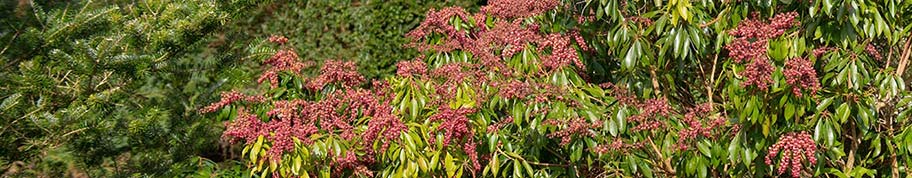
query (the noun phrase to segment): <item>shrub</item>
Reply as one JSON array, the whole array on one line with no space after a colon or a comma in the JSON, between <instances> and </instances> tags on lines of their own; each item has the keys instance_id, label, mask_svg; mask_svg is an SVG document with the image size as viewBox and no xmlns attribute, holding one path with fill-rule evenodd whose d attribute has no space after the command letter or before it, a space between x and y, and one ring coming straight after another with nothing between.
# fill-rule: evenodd
<instances>
[{"instance_id":1,"label":"shrub","mask_svg":"<svg viewBox=\"0 0 912 178\"><path fill-rule=\"evenodd\" d=\"M232 104L218 111L221 119L237 113L226 137L246 140L244 152L251 174L287 176L512 176L516 177L673 176L793 176L906 175L908 126L907 121L912 98L906 90L903 73L908 62L908 33L900 29L909 21L900 17L910 13L886 6L872 2L850 2L866 4L862 7L821 1L721 2L662 1L634 2L609 0L573 2L543 1L532 3L492 1L475 14L454 6L428 12L425 21L406 35L412 40L406 45L422 53L412 61L399 61L397 75L370 84L362 82L349 62L328 61L314 79L291 72L279 73L278 86L247 94L267 97L267 101ZM903 51L901 55L881 55L880 51ZM848 13L833 13L845 8L862 8ZM855 21L833 20L852 16ZM766 159L755 159L765 153Z\"/></svg>"},{"instance_id":2,"label":"shrub","mask_svg":"<svg viewBox=\"0 0 912 178\"><path fill-rule=\"evenodd\" d=\"M4 1L1 21L10 28L0 28L0 93L0 135L0 166L4 176L21 177L99 177L135 175L156 176L177 175L181 170L174 166L196 157L204 156L219 159L206 153L218 149L217 121L191 119L196 117L197 98L211 94L210 87L220 83L213 77L231 65L214 58L200 59L195 56L207 45L203 43L228 20L231 12L249 5L242 2L223 4L204 1L151 1L147 2L119 1L92 2L34 1Z\"/></svg>"}]
</instances>

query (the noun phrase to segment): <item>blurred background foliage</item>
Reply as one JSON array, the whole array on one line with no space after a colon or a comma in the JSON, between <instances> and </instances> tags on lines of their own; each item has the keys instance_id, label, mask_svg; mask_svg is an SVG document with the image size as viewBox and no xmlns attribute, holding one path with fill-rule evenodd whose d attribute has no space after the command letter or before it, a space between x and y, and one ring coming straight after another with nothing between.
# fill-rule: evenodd
<instances>
[{"instance_id":1,"label":"blurred background foliage","mask_svg":"<svg viewBox=\"0 0 912 178\"><path fill-rule=\"evenodd\" d=\"M258 42L272 34L282 34L299 37L291 40L305 54L304 59L319 61L330 59L362 61L361 71L373 78L392 74L395 62L417 53L398 46L406 41L402 35L420 22L428 8L456 5L468 7L477 6L477 1L264 1L235 0L220 2L197 0L184 1L168 0L130 1L123 0L54 1L11 0L0 2L0 76L0 130L0 175L30 177L191 176L231 175L240 176L244 173L232 154L232 146L218 141L223 127L222 121L201 118L195 110L217 98L219 91L249 85L261 61L252 61L250 56L271 55L272 51Z\"/></svg>"}]
</instances>

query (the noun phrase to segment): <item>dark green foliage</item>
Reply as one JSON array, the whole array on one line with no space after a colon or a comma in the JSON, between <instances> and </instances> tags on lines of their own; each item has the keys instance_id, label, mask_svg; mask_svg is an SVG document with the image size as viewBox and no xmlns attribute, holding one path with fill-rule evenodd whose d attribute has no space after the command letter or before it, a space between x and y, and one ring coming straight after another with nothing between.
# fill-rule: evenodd
<instances>
[{"instance_id":1,"label":"dark green foliage","mask_svg":"<svg viewBox=\"0 0 912 178\"><path fill-rule=\"evenodd\" d=\"M212 33L223 26L229 20L230 12L241 8L243 3L219 4L207 1L192 1L131 2L127 1L89 2L57 2L35 3L28 1L5 3L3 22L10 27L0 30L0 39L4 40L0 76L0 96L4 105L0 112L0 122L4 123L0 132L0 160L7 174L56 177L85 175L102 176L136 173L164 174L171 170L171 165L203 152L218 151L219 121L193 120L198 96L209 96L213 91L212 86L220 82L211 79L231 64L226 60L202 57L206 45L203 41L210 41Z\"/></svg>"},{"instance_id":2,"label":"dark green foliage","mask_svg":"<svg viewBox=\"0 0 912 178\"><path fill-rule=\"evenodd\" d=\"M340 60L357 61L360 71L365 77L375 79L385 76L389 76L395 72L395 62L414 58L418 53L414 50L402 47L408 40L403 35L419 24L429 9L456 5L469 8L477 8L481 2L474 0L436 1L420 0L402 0L382 1L371 0L367 1L281 1L262 6L245 19L240 20L237 28L229 33L235 43L249 43L254 37L265 38L271 34L287 36L303 59L320 62L333 59Z\"/></svg>"}]
</instances>

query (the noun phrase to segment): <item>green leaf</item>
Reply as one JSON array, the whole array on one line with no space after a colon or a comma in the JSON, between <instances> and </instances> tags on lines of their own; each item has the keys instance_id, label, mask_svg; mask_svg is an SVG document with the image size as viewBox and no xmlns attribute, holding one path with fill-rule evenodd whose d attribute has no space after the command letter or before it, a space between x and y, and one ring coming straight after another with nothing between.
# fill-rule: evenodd
<instances>
[{"instance_id":1,"label":"green leaf","mask_svg":"<svg viewBox=\"0 0 912 178\"><path fill-rule=\"evenodd\" d=\"M576 162L581 158L583 149L579 146L575 145L571 148L573 151L570 156L571 160L571 162Z\"/></svg>"},{"instance_id":2,"label":"green leaf","mask_svg":"<svg viewBox=\"0 0 912 178\"><path fill-rule=\"evenodd\" d=\"M730 162L735 163L739 157L740 141L740 136L736 135L730 143L728 148L729 158Z\"/></svg>"},{"instance_id":3,"label":"green leaf","mask_svg":"<svg viewBox=\"0 0 912 178\"><path fill-rule=\"evenodd\" d=\"M522 162L523 165L526 170L526 172L531 178L531 176L535 174L534 173L533 171L534 171L530 165L527 161Z\"/></svg>"},{"instance_id":4,"label":"green leaf","mask_svg":"<svg viewBox=\"0 0 912 178\"><path fill-rule=\"evenodd\" d=\"M453 177L456 175L457 167L454 162L454 158L448 153L447 152L444 160L444 164L447 174L448 177Z\"/></svg>"},{"instance_id":5,"label":"green leaf","mask_svg":"<svg viewBox=\"0 0 912 178\"><path fill-rule=\"evenodd\" d=\"M676 35L674 36L673 51L675 57L680 56L680 52L683 45L683 35L684 37L682 30L679 28L674 28L676 29L672 29L672 34L670 35Z\"/></svg>"},{"instance_id":6,"label":"green leaf","mask_svg":"<svg viewBox=\"0 0 912 178\"><path fill-rule=\"evenodd\" d=\"M626 118L627 116L626 109L620 109L614 119L615 121L613 122L616 122L619 129L619 133L623 133L626 132Z\"/></svg>"},{"instance_id":7,"label":"green leaf","mask_svg":"<svg viewBox=\"0 0 912 178\"><path fill-rule=\"evenodd\" d=\"M816 108L816 111L819 112L825 111L829 106L832 102L835 96L833 97L829 97L824 99L820 101Z\"/></svg>"},{"instance_id":8,"label":"green leaf","mask_svg":"<svg viewBox=\"0 0 912 178\"><path fill-rule=\"evenodd\" d=\"M522 123L524 118L523 113L523 107L519 105L521 105L522 104L518 104L513 106L512 114L513 116L513 123L517 126L521 126Z\"/></svg>"},{"instance_id":9,"label":"green leaf","mask_svg":"<svg viewBox=\"0 0 912 178\"><path fill-rule=\"evenodd\" d=\"M639 42L638 41L634 41L631 45L626 54L624 60L624 65L623 65L625 69L630 70L634 68L635 63L638 58L640 54L639 50L637 48Z\"/></svg>"},{"instance_id":10,"label":"green leaf","mask_svg":"<svg viewBox=\"0 0 912 178\"><path fill-rule=\"evenodd\" d=\"M431 171L435 171L440 162L439 161L439 152L433 152L433 156L431 158L429 168Z\"/></svg>"},{"instance_id":11,"label":"green leaf","mask_svg":"<svg viewBox=\"0 0 912 178\"><path fill-rule=\"evenodd\" d=\"M414 97L414 95L411 96L413 96L410 101L411 105L410 110L411 118L414 119L418 119L419 111L420 108L417 101Z\"/></svg>"},{"instance_id":12,"label":"green leaf","mask_svg":"<svg viewBox=\"0 0 912 178\"><path fill-rule=\"evenodd\" d=\"M700 152L704 154L703 155L707 157L712 158L711 152L710 151L710 147L709 149L711 142L710 144L707 140L703 140L705 141L699 142L697 143L697 147Z\"/></svg>"},{"instance_id":13,"label":"green leaf","mask_svg":"<svg viewBox=\"0 0 912 178\"><path fill-rule=\"evenodd\" d=\"M522 169L518 161L514 160L513 163L513 169L514 167L513 173L513 177L523 177L521 173L522 173Z\"/></svg>"},{"instance_id":14,"label":"green leaf","mask_svg":"<svg viewBox=\"0 0 912 178\"><path fill-rule=\"evenodd\" d=\"M302 159L299 154L298 156L294 156L293 162L293 166L292 171L294 174L298 174L298 172L301 168L302 164Z\"/></svg>"},{"instance_id":15,"label":"green leaf","mask_svg":"<svg viewBox=\"0 0 912 178\"><path fill-rule=\"evenodd\" d=\"M500 167L499 161L500 159L496 153L494 156L493 155L489 164L489 166L492 170L492 174L495 178L498 175Z\"/></svg>"},{"instance_id":16,"label":"green leaf","mask_svg":"<svg viewBox=\"0 0 912 178\"><path fill-rule=\"evenodd\" d=\"M611 136L616 137L618 133L618 127L615 121L613 120L609 120L608 123L608 129Z\"/></svg>"},{"instance_id":17,"label":"green leaf","mask_svg":"<svg viewBox=\"0 0 912 178\"><path fill-rule=\"evenodd\" d=\"M749 148L745 148L743 149L742 150L742 156L743 162L742 162L745 166L750 167L754 158L755 158L754 152Z\"/></svg>"},{"instance_id":18,"label":"green leaf","mask_svg":"<svg viewBox=\"0 0 912 178\"><path fill-rule=\"evenodd\" d=\"M701 157L697 157L692 160L687 161L685 167L685 172L687 176L691 176L692 175L696 172L696 168L699 161L696 160L700 158Z\"/></svg>"},{"instance_id":19,"label":"green leaf","mask_svg":"<svg viewBox=\"0 0 912 178\"><path fill-rule=\"evenodd\" d=\"M264 137L261 135L259 136L258 137L256 143L255 143L250 152L250 156L249 157L251 161L252 162L256 163L257 161L258 154L260 151L263 144Z\"/></svg>"},{"instance_id":20,"label":"green leaf","mask_svg":"<svg viewBox=\"0 0 912 178\"><path fill-rule=\"evenodd\" d=\"M842 103L837 110L836 115L840 122L841 123L845 123L849 117L850 111L849 107L847 103Z\"/></svg>"},{"instance_id":21,"label":"green leaf","mask_svg":"<svg viewBox=\"0 0 912 178\"><path fill-rule=\"evenodd\" d=\"M795 106L793 104L789 103L787 103L785 107L785 111L784 115L786 120L788 120L794 117L795 110Z\"/></svg>"}]
</instances>

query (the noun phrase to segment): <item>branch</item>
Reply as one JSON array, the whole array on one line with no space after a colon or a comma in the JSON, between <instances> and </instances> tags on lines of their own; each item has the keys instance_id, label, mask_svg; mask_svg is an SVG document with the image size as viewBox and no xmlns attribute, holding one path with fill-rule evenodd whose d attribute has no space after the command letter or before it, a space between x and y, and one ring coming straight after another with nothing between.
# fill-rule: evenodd
<instances>
[{"instance_id":1,"label":"branch","mask_svg":"<svg viewBox=\"0 0 912 178\"><path fill-rule=\"evenodd\" d=\"M11 46L13 41L19 36L19 32L17 31L14 35L9 41L5 47L1 50L0 51L0 55L3 55L7 49Z\"/></svg>"},{"instance_id":2,"label":"branch","mask_svg":"<svg viewBox=\"0 0 912 178\"><path fill-rule=\"evenodd\" d=\"M902 77L903 74L906 66L908 63L908 59L910 56L910 43L912 43L912 37L908 37L904 45L903 50L903 54L901 55L899 65L897 69L896 74L897 76Z\"/></svg>"},{"instance_id":3,"label":"branch","mask_svg":"<svg viewBox=\"0 0 912 178\"><path fill-rule=\"evenodd\" d=\"M664 164L665 170L668 174L674 175L676 172L670 162L670 159L666 159L659 149L658 148L654 143L651 138L652 137L647 137L647 141L648 141L651 147L656 153L658 157L662 162Z\"/></svg>"},{"instance_id":4,"label":"branch","mask_svg":"<svg viewBox=\"0 0 912 178\"><path fill-rule=\"evenodd\" d=\"M719 16L718 16L712 20L710 21L699 25L700 28L704 28L717 22L722 18L720 17L723 17L722 13L724 13L725 10L729 10L727 8L721 12L720 12Z\"/></svg>"},{"instance_id":5,"label":"branch","mask_svg":"<svg viewBox=\"0 0 912 178\"><path fill-rule=\"evenodd\" d=\"M857 139L857 134L854 127L856 127L853 120L851 127L850 134L851 134L849 139L851 139L850 146L850 150L848 154L848 156L843 172L851 172L854 167L855 155L858 146L856 141L858 138Z\"/></svg>"},{"instance_id":6,"label":"branch","mask_svg":"<svg viewBox=\"0 0 912 178\"><path fill-rule=\"evenodd\" d=\"M713 60L711 71L710 82L707 86L706 88L708 93L707 98L708 96L708 103L710 104L710 108L712 108L714 107L713 100L713 89L715 85L715 73L718 57L719 59L719 54L716 54Z\"/></svg>"},{"instance_id":7,"label":"branch","mask_svg":"<svg viewBox=\"0 0 912 178\"><path fill-rule=\"evenodd\" d=\"M650 68L651 79L653 87L653 88L655 91L655 95L658 96L662 96L662 92L659 89L659 84L657 80L657 76L655 70L657 69L653 68L651 70Z\"/></svg>"}]
</instances>

